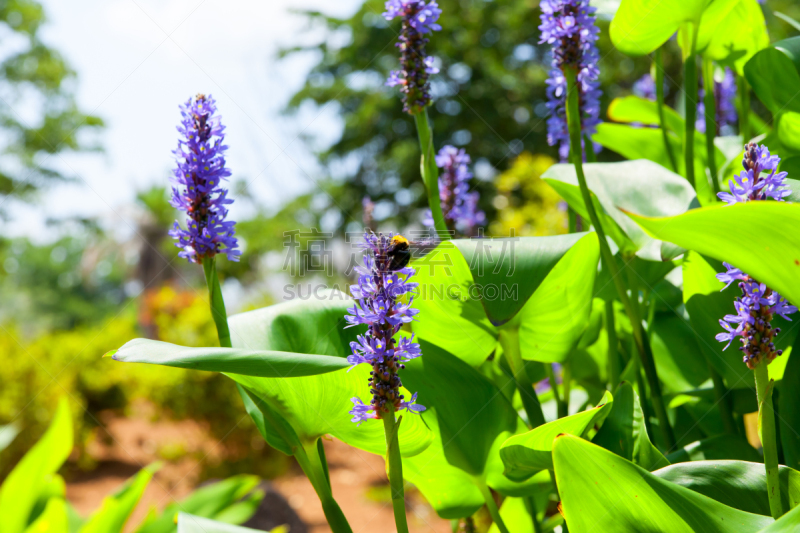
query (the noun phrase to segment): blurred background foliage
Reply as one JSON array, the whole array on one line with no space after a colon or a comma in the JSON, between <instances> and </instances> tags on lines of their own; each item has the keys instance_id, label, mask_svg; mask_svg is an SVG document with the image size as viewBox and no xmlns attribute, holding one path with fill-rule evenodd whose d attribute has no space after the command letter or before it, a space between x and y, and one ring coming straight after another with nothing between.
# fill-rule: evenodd
<instances>
[{"instance_id":1,"label":"blurred background foliage","mask_svg":"<svg viewBox=\"0 0 800 533\"><path fill-rule=\"evenodd\" d=\"M60 397L66 394L87 412L76 424L78 449L71 462L85 469L94 464L85 447L97 430L98 414L108 409L124 415L137 399L148 398L159 417L200 419L217 439L223 439L226 457L221 464L204 463L206 477L245 472L271 477L287 465L270 449L253 450L252 443L264 443L243 413L235 387L223 376L158 367L108 364L99 357L125 339L143 336L186 345L215 344L201 269L182 260L167 233L176 217L165 185L142 191L132 206L138 224L133 236L122 239L97 220L53 220L53 239L46 243L0 237L0 285L4 304L0 309L0 426L12 422L23 430L4 456L11 461L0 465L0 479L41 434ZM287 283L335 282L346 291L351 247L342 237L362 229L362 198L368 194L375 202L374 217L380 230L419 229L426 200L419 175L419 151L412 118L403 113L398 93L382 85L389 71L397 66L396 25L383 20L383 0L367 0L352 18L338 19L306 12L311 45L285 49L282 55L312 54L317 60L304 85L285 106L287 115L333 106L341 116L341 138L323 147L312 136L305 139L316 152L327 176L312 189L272 211L258 204L242 181L233 181L231 196L254 213L236 224L243 250L243 261L218 263L231 313L265 305L288 296ZM437 148L448 142L466 149L473 159L474 187L481 192L481 207L487 215L486 235L552 235L566 232L566 218L557 194L539 178L558 156L546 141L545 85L550 59L538 40L539 13L536 0L441 0L443 30L432 36L428 51L439 58L441 73L433 78L434 104L430 110ZM31 192L62 176L48 163L62 150L96 149L80 132L99 128L103 121L77 108L72 91L76 77L58 53L39 41L38 30L45 18L41 6L30 0L0 1L0 26L12 52L0 57L0 96L4 100L39 102L36 122L23 122L0 104L0 209L9 196L32 199ZM613 98L629 94L633 83L650 69L649 57L633 59L615 52L608 39L608 18L600 21L602 113ZM772 11L800 19L800 7L795 0L769 0L765 9L772 42L798 33ZM669 83L668 104L679 108L680 54L675 45L664 55ZM610 162L620 157L606 149L599 157ZM318 242L332 255L320 257ZM768 120L768 113L758 106L755 110ZM322 260L324 271L313 268Z\"/></svg>"}]
</instances>

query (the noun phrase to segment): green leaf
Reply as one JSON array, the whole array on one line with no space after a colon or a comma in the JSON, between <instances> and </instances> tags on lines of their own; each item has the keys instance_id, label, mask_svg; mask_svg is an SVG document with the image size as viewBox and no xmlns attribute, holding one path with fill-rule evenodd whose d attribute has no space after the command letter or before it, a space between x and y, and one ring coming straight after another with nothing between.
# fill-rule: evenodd
<instances>
[{"instance_id":1,"label":"green leaf","mask_svg":"<svg viewBox=\"0 0 800 533\"><path fill-rule=\"evenodd\" d=\"M265 533L258 530L228 524L182 512L178 516L178 533Z\"/></svg>"},{"instance_id":2,"label":"green leaf","mask_svg":"<svg viewBox=\"0 0 800 533\"><path fill-rule=\"evenodd\" d=\"M683 22L699 20L705 6L706 0L664 0L654 3L642 0L623 0L610 26L610 36L615 47L626 54L637 56L646 55L652 52L668 40L679 28Z\"/></svg>"},{"instance_id":3,"label":"green leaf","mask_svg":"<svg viewBox=\"0 0 800 533\"><path fill-rule=\"evenodd\" d=\"M789 355L784 354L783 357L789 357L780 387L781 393L778 397L777 419L780 425L780 438L784 456L784 461L787 466L794 468L800 468L800 437L795 428L800 427L800 406L797 401L796 391L800 391L800 332L795 338ZM794 394L784 394L783 390L796 392Z\"/></svg>"},{"instance_id":4,"label":"green leaf","mask_svg":"<svg viewBox=\"0 0 800 533\"><path fill-rule=\"evenodd\" d=\"M638 397L630 384L622 382L615 392L612 406L602 426L591 441L650 471L669 465L669 461L661 453L650 441Z\"/></svg>"},{"instance_id":5,"label":"green leaf","mask_svg":"<svg viewBox=\"0 0 800 533\"><path fill-rule=\"evenodd\" d=\"M777 134L783 148L795 153L800 152L800 113L789 111L785 111L780 116L780 118L777 122Z\"/></svg>"},{"instance_id":6,"label":"green leaf","mask_svg":"<svg viewBox=\"0 0 800 533\"><path fill-rule=\"evenodd\" d=\"M651 100L631 95L614 99L609 105L608 112L608 118L616 122L633 123L656 126L660 125L657 103ZM678 137L678 142L682 140L684 133L684 119L672 108L664 106L665 126ZM668 167L669 162L663 166Z\"/></svg>"},{"instance_id":7,"label":"green leaf","mask_svg":"<svg viewBox=\"0 0 800 533\"><path fill-rule=\"evenodd\" d=\"M728 460L715 460L675 464L652 473L660 478L682 486L709 497L727 506L751 513L770 516L764 462L751 462ZM800 501L800 472L781 465L780 474L781 495L784 509L790 509Z\"/></svg>"},{"instance_id":8,"label":"green leaf","mask_svg":"<svg viewBox=\"0 0 800 533\"><path fill-rule=\"evenodd\" d=\"M714 532L721 533L738 533L757 530L770 524L771 518L734 509L688 489L664 480L609 451L574 436L565 435L556 439L553 448L553 459L563 512L571 532L578 533L601 531L668 531L672 533Z\"/></svg>"},{"instance_id":9,"label":"green leaf","mask_svg":"<svg viewBox=\"0 0 800 533\"><path fill-rule=\"evenodd\" d=\"M442 243L421 259L412 261L411 266L417 269L413 280L418 284L418 294L414 299L414 305L420 312L410 326L418 338L426 340L451 352L474 367L480 366L497 346L497 331L487 317L480 299L473 286L474 280L464 257L451 240Z\"/></svg>"},{"instance_id":10,"label":"green leaf","mask_svg":"<svg viewBox=\"0 0 800 533\"><path fill-rule=\"evenodd\" d=\"M587 184L601 206L604 227L622 250L638 251L637 255L645 259L661 261L661 243L652 239L625 216L619 209L633 210L652 216L677 215L696 205L695 194L687 181L662 166L646 160L605 163L586 164L584 168ZM542 177L554 187L577 212L585 214L586 210L580 194L573 165L559 164L550 168ZM615 236L614 228L619 228L625 237ZM659 190L660 194L652 194L653 190Z\"/></svg>"},{"instance_id":11,"label":"green leaf","mask_svg":"<svg viewBox=\"0 0 800 533\"><path fill-rule=\"evenodd\" d=\"M451 241L461 252L469 268L475 283L483 296L481 302L491 323L500 325L512 319L521 309L554 267L573 245L586 234L581 233L556 236L497 239L462 239Z\"/></svg>"},{"instance_id":12,"label":"green leaf","mask_svg":"<svg viewBox=\"0 0 800 533\"><path fill-rule=\"evenodd\" d=\"M599 244L595 233L590 233L576 242L551 271L519 313L519 340L522 359L549 363L565 361L583 334L591 312L595 278L599 261Z\"/></svg>"},{"instance_id":13,"label":"green leaf","mask_svg":"<svg viewBox=\"0 0 800 533\"><path fill-rule=\"evenodd\" d=\"M675 313L674 308L656 315L650 328L652 349L660 378L664 384L664 392L668 394L695 389L701 386L709 377L707 362L701 356L700 344L713 342L717 343L713 336L708 339L700 337L687 320ZM715 349L725 345L717 346L712 345Z\"/></svg>"},{"instance_id":14,"label":"green leaf","mask_svg":"<svg viewBox=\"0 0 800 533\"><path fill-rule=\"evenodd\" d=\"M559 434L570 434L583 437L597 424L601 423L610 412L613 400L611 394L607 392L601 401L595 408L552 421L522 434L511 437L501 446L500 456L505 466L505 475L514 481L522 481L543 470L552 470L553 466L552 451L553 442Z\"/></svg>"},{"instance_id":15,"label":"green leaf","mask_svg":"<svg viewBox=\"0 0 800 533\"><path fill-rule=\"evenodd\" d=\"M667 459L672 463L679 463L693 461L732 459L743 461L758 461L762 458L746 439L737 435L718 435L691 443L667 455Z\"/></svg>"},{"instance_id":16,"label":"green leaf","mask_svg":"<svg viewBox=\"0 0 800 533\"><path fill-rule=\"evenodd\" d=\"M761 530L757 533L793 533L797 531L800 526L800 506L797 506L782 516L772 524Z\"/></svg>"},{"instance_id":17,"label":"green leaf","mask_svg":"<svg viewBox=\"0 0 800 533\"><path fill-rule=\"evenodd\" d=\"M500 516L512 533L534 533L533 520L529 511L523 498L506 498L503 502L500 508ZM498 527L495 523L489 529L488 533L501 533Z\"/></svg>"},{"instance_id":18,"label":"green leaf","mask_svg":"<svg viewBox=\"0 0 800 533\"><path fill-rule=\"evenodd\" d=\"M257 476L245 475L238 475L197 489L179 502L168 505L159 516L141 525L136 533L173 533L176 528L174 520L179 511L185 512L200 517L219 520L243 498L247 498L245 502L260 502L263 494L257 493L251 494L258 485L260 480ZM242 523L251 517L253 513L249 516L239 517L235 522L228 520L221 520L229 523Z\"/></svg>"},{"instance_id":19,"label":"green leaf","mask_svg":"<svg viewBox=\"0 0 800 533\"><path fill-rule=\"evenodd\" d=\"M127 481L119 491L113 495L105 498L99 510L95 512L81 528L80 533L104 533L112 531L122 531L128 519L138 503L144 491L152 478L153 474L160 468L160 464L153 464L139 471L134 477Z\"/></svg>"},{"instance_id":20,"label":"green leaf","mask_svg":"<svg viewBox=\"0 0 800 533\"><path fill-rule=\"evenodd\" d=\"M73 437L70 413L66 399L62 397L49 427L41 439L32 447L6 478L0 489L0 531L10 533L23 532L28 524L31 512L39 496L40 492L49 482L50 477L58 470L67 458L72 449Z\"/></svg>"},{"instance_id":21,"label":"green leaf","mask_svg":"<svg viewBox=\"0 0 800 533\"><path fill-rule=\"evenodd\" d=\"M69 523L67 505L66 501L61 497L54 497L49 499L43 512L25 529L25 533L69 533Z\"/></svg>"},{"instance_id":22,"label":"green leaf","mask_svg":"<svg viewBox=\"0 0 800 533\"><path fill-rule=\"evenodd\" d=\"M800 99L793 88L800 86L800 74L789 56L782 50L771 47L760 51L747 62L744 68L745 76L756 94L761 101L775 115L788 111L800 112Z\"/></svg>"},{"instance_id":23,"label":"green leaf","mask_svg":"<svg viewBox=\"0 0 800 533\"><path fill-rule=\"evenodd\" d=\"M125 344L113 355L113 359L123 362L157 364L166 366L207 371L233 373L250 376L285 378L292 377L319 375L351 366L344 358L320 355L251 349L206 347L202 348L191 348L148 339L135 339Z\"/></svg>"},{"instance_id":24,"label":"green leaf","mask_svg":"<svg viewBox=\"0 0 800 533\"><path fill-rule=\"evenodd\" d=\"M783 20L800 32L800 22L788 16L783 13L777 11L773 11L773 14L777 17Z\"/></svg>"},{"instance_id":25,"label":"green leaf","mask_svg":"<svg viewBox=\"0 0 800 533\"><path fill-rule=\"evenodd\" d=\"M800 71L800 36L796 36L773 43L772 47L782 52L790 58L798 71Z\"/></svg>"},{"instance_id":26,"label":"green leaf","mask_svg":"<svg viewBox=\"0 0 800 533\"><path fill-rule=\"evenodd\" d=\"M751 202L729 206L718 206L695 209L678 216L662 218L651 218L630 214L632 218L654 238L670 241L680 246L720 260L729 262L778 292L791 302L800 302L800 286L796 282L800 269L800 234L793 229L800 226L800 206L783 202Z\"/></svg>"},{"instance_id":27,"label":"green leaf","mask_svg":"<svg viewBox=\"0 0 800 533\"><path fill-rule=\"evenodd\" d=\"M739 75L743 74L745 64L755 53L769 46L769 38L761 5L755 0L738 0L714 29L709 27L708 37L704 36L698 40L708 42L703 52L703 56L733 67ZM701 22L701 33L706 29Z\"/></svg>"},{"instance_id":28,"label":"green leaf","mask_svg":"<svg viewBox=\"0 0 800 533\"><path fill-rule=\"evenodd\" d=\"M311 444L324 435L330 434L355 447L377 454L385 453L384 431L380 420L371 419L358 426L351 422L352 397L359 397L366 401L370 399L368 381L370 366L362 364L358 366L318 375L286 378L273 378L226 374L250 392L251 400L258 399L262 402L252 402L259 411L248 405L248 412L264 418L255 419L257 427L271 437L266 439L284 452L299 444ZM331 292L316 300L283 303L231 317L229 322L234 348L286 351L300 349L317 349L321 354L343 356L351 353L349 343L361 328L351 328L342 333L346 309L353 305L353 301L340 293ZM404 416L399 435L401 451L405 457L419 453L429 445L432 435L419 416ZM408 398L412 395L407 389L401 392ZM288 441L283 437L292 432Z\"/></svg>"},{"instance_id":29,"label":"green leaf","mask_svg":"<svg viewBox=\"0 0 800 533\"><path fill-rule=\"evenodd\" d=\"M274 448L288 455L293 455L303 445L294 428L285 418L265 401L238 383L236 383L237 389L243 401L245 410L254 422L259 432L268 444Z\"/></svg>"}]
</instances>

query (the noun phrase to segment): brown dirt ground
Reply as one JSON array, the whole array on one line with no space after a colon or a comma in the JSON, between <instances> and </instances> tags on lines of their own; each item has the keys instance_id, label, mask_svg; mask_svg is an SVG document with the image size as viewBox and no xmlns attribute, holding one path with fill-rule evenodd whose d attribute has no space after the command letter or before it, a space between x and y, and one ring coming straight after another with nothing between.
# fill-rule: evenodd
<instances>
[{"instance_id":1,"label":"brown dirt ground","mask_svg":"<svg viewBox=\"0 0 800 533\"><path fill-rule=\"evenodd\" d=\"M195 421L152 421L146 409L137 409L127 418L104 412L95 437L87 444L87 452L98 464L91 472L74 475L67 485L67 498L82 516L87 516L101 505L103 497L116 491L120 485L146 465L161 460L164 464L154 477L124 531L132 532L152 508L161 509L173 501L182 499L196 487L200 476L199 458L224 460L224 449L208 434L203 425ZM352 448L335 439L327 439L325 445L333 492L355 533L395 533L395 529L383 458ZM330 531L325 521L320 503L310 483L298 468L293 468L288 474L272 481L272 485L307 524L309 533L325 533ZM439 518L419 493L413 492L406 498L411 533L447 533L451 532L449 522ZM165 449L181 450L176 460L163 460Z\"/></svg>"}]
</instances>

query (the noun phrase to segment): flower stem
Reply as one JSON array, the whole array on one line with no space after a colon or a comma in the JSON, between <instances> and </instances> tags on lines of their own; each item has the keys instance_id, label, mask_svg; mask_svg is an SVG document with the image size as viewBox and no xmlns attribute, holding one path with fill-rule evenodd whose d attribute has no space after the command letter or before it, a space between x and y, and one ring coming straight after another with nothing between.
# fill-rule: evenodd
<instances>
[{"instance_id":1,"label":"flower stem","mask_svg":"<svg viewBox=\"0 0 800 533\"><path fill-rule=\"evenodd\" d=\"M316 444L310 444L297 449L294 456L310 481L320 500L326 518L333 533L353 533L351 528L338 504L333 497L331 488L327 474L327 466L320 454Z\"/></svg>"},{"instance_id":2,"label":"flower stem","mask_svg":"<svg viewBox=\"0 0 800 533\"><path fill-rule=\"evenodd\" d=\"M521 357L519 343L519 331L516 329L504 329L500 331L499 340L505 357L513 374L528 420L530 427L534 428L546 423L539 400L529 376L526 370L525 363Z\"/></svg>"},{"instance_id":3,"label":"flower stem","mask_svg":"<svg viewBox=\"0 0 800 533\"><path fill-rule=\"evenodd\" d=\"M656 89L657 109L660 127L667 154L674 172L678 172L678 167L672 147L669 141L667 128L665 123L664 112L665 103L664 86L663 49L660 47L655 51L654 58L655 81Z\"/></svg>"},{"instance_id":4,"label":"flower stem","mask_svg":"<svg viewBox=\"0 0 800 533\"><path fill-rule=\"evenodd\" d=\"M621 363L617 347L618 341L616 333L614 309L612 300L605 301L605 322L608 338L608 368L609 382L611 387L611 391L615 391L619 384L621 372Z\"/></svg>"},{"instance_id":5,"label":"flower stem","mask_svg":"<svg viewBox=\"0 0 800 533\"><path fill-rule=\"evenodd\" d=\"M695 126L697 109L698 93L696 54L697 28L693 31L687 32L690 36L691 41L689 54L684 60L684 91L685 123L684 146L685 168L686 177L693 188L696 188L695 172L694 165L694 146Z\"/></svg>"},{"instance_id":6,"label":"flower stem","mask_svg":"<svg viewBox=\"0 0 800 533\"><path fill-rule=\"evenodd\" d=\"M230 333L227 320L227 315L218 277L214 257L203 257L203 267L209 294L211 313L217 329L219 341L221 347L232 347Z\"/></svg>"},{"instance_id":7,"label":"flower stem","mask_svg":"<svg viewBox=\"0 0 800 533\"><path fill-rule=\"evenodd\" d=\"M493 521L501 533L510 533L501 516L498 507L490 490L485 483L481 483L478 488L479 488L484 498L488 510Z\"/></svg>"},{"instance_id":8,"label":"flower stem","mask_svg":"<svg viewBox=\"0 0 800 533\"><path fill-rule=\"evenodd\" d=\"M402 465L402 461L399 446L398 433L399 427L402 417L396 421L394 409L393 408L390 412L382 412L387 449L388 474L391 490L391 495L397 533L408 533L408 527L405 506Z\"/></svg>"},{"instance_id":9,"label":"flower stem","mask_svg":"<svg viewBox=\"0 0 800 533\"><path fill-rule=\"evenodd\" d=\"M743 139L743 143L748 143L750 139L749 115L750 113L750 100L749 85L747 80L743 75L738 77L738 88L740 95L739 126L739 132Z\"/></svg>"},{"instance_id":10,"label":"flower stem","mask_svg":"<svg viewBox=\"0 0 800 533\"><path fill-rule=\"evenodd\" d=\"M629 298L617 263L606 239L606 235L594 206L583 170L581 143L581 121L579 105L579 94L576 84L577 73L574 68L566 68L564 72L567 83L567 118L570 136L571 153L584 203L592 224L597 232L602 261L614 283L619 297L630 319L634 341L649 383L653 402L667 448L674 447L675 439L666 412L653 356L649 341L644 333L638 305L638 295L634 304L633 299ZM637 291L632 287L633 294L637 296Z\"/></svg>"},{"instance_id":11,"label":"flower stem","mask_svg":"<svg viewBox=\"0 0 800 533\"><path fill-rule=\"evenodd\" d=\"M450 234L447 227L441 205L439 189L438 168L436 164L432 134L432 130L426 108L421 112L413 114L418 134L421 152L421 173L427 192L430 209L436 232L441 240L449 240Z\"/></svg>"},{"instance_id":12,"label":"flower stem","mask_svg":"<svg viewBox=\"0 0 800 533\"><path fill-rule=\"evenodd\" d=\"M703 58L703 66L704 98L707 159L707 163L714 193L720 192L720 187L718 177L718 173L715 156L716 152L714 142L716 135L717 128L716 119L716 101L714 77L714 68L712 60L708 58Z\"/></svg>"},{"instance_id":13,"label":"flower stem","mask_svg":"<svg viewBox=\"0 0 800 533\"><path fill-rule=\"evenodd\" d=\"M765 357L754 369L755 382L759 409L758 419L759 423L759 434L762 443L767 480L768 498L772 517L777 520L783 513L780 491L779 469L775 419L772 398L772 387L774 383L769 378L768 363Z\"/></svg>"}]
</instances>

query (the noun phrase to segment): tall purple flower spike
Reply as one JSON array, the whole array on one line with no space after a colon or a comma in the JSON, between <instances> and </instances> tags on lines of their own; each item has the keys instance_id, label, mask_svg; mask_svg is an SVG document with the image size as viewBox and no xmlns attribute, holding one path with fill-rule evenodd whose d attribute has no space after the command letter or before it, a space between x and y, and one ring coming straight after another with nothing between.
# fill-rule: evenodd
<instances>
[{"instance_id":1,"label":"tall purple flower spike","mask_svg":"<svg viewBox=\"0 0 800 533\"><path fill-rule=\"evenodd\" d=\"M237 248L238 244L235 234L235 221L225 220L228 213L227 206L234 201L227 198L227 192L221 182L231 174L225 165L224 127L216 114L216 101L209 95L199 94L181 106L182 120L178 130L182 136L174 153L178 165L174 172L171 206L186 212L186 230L176 221L169 235L178 240L175 245L183 250L178 255L198 264L204 257L211 257L223 252L229 260L236 261L241 253Z\"/></svg>"},{"instance_id":2,"label":"tall purple flower spike","mask_svg":"<svg viewBox=\"0 0 800 533\"><path fill-rule=\"evenodd\" d=\"M632 91L638 97L652 101L657 101L657 95L655 82L650 73L644 75L633 84Z\"/></svg>"},{"instance_id":3,"label":"tall purple flower spike","mask_svg":"<svg viewBox=\"0 0 800 533\"><path fill-rule=\"evenodd\" d=\"M404 111L414 115L430 104L429 75L438 73L439 69L434 66L434 58L425 52L428 41L424 34L441 30L441 26L436 23L441 13L436 0L386 0L384 16L388 21L398 17L402 17L402 28L396 45L400 51L401 70L391 72L386 85L392 87L400 85L403 94Z\"/></svg>"},{"instance_id":4,"label":"tall purple flower spike","mask_svg":"<svg viewBox=\"0 0 800 533\"><path fill-rule=\"evenodd\" d=\"M580 109L582 132L582 144L587 136L594 134L599 123L600 104L599 99L602 94L598 83L599 71L598 66L599 54L596 46L599 30L595 24L595 8L589 6L589 0L541 0L540 7L542 12L540 29L541 33L540 43L552 44L553 50L552 66L547 84L548 106L550 117L547 122L548 128L548 143L552 146L558 145L560 158L565 162L569 154L569 135L566 117L566 79L563 72L565 68L577 68L577 85L580 92ZM600 146L593 143L594 152L600 151Z\"/></svg>"},{"instance_id":5,"label":"tall purple flower spike","mask_svg":"<svg viewBox=\"0 0 800 533\"><path fill-rule=\"evenodd\" d=\"M726 66L724 76L721 82L714 82L714 86L716 109L715 114L716 130L715 135L725 134L729 134L728 130L737 122L738 118L736 107L736 93L737 89L734 73ZM705 106L703 100L704 90L701 90L696 123L696 128L700 133L705 133Z\"/></svg>"},{"instance_id":6,"label":"tall purple flower spike","mask_svg":"<svg viewBox=\"0 0 800 533\"><path fill-rule=\"evenodd\" d=\"M719 323L725 331L716 335L716 339L721 342L727 342L726 349L736 337L741 337L742 345L740 349L744 354L743 361L753 370L764 358L769 363L777 356L781 355L782 351L775 348L773 340L780 330L771 326L772 318L777 315L789 320L788 315L797 312L797 308L791 305L778 293L728 263L724 263L727 272L716 275L717 279L726 284L723 290L736 281L742 293L734 302L736 315L726 315ZM730 182L731 193L719 192L718 197L730 205L752 201L761 201L771 198L780 201L791 192L785 188L786 172L775 173L781 158L775 155L771 155L766 147L750 143L746 145L743 162L744 170Z\"/></svg>"},{"instance_id":7,"label":"tall purple flower spike","mask_svg":"<svg viewBox=\"0 0 800 533\"><path fill-rule=\"evenodd\" d=\"M372 399L367 405L358 397L351 398L354 406L350 412L353 422L358 424L371 418L378 418L393 405L395 411L406 409L411 412L423 412L425 407L416 403L416 393L407 401L400 392L401 382L398 371L404 368L404 363L420 356L420 344L413 342L413 337L394 338L404 324L411 322L419 311L412 308L413 296L405 304L401 301L403 296L416 288L418 284L409 282L416 270L408 266L395 270L391 270L392 259L389 253L398 240L406 241L402 236L377 234L367 231L365 235L363 266L356 267L359 276L357 285L351 285L351 293L356 302L345 317L349 327L365 324L369 327L366 333L357 337L357 341L351 342L352 353L347 360L354 365L365 363L372 366L369 380Z\"/></svg>"},{"instance_id":8,"label":"tall purple flower spike","mask_svg":"<svg viewBox=\"0 0 800 533\"><path fill-rule=\"evenodd\" d=\"M444 145L435 158L437 166L443 170L439 180L439 186L441 205L448 229L466 236L472 236L476 227L485 223L485 213L477 208L480 196L477 191L470 192L469 180L473 177L468 168L471 159L464 149L459 149L450 145ZM427 226L433 226L433 221L429 210L424 221Z\"/></svg>"}]
</instances>

